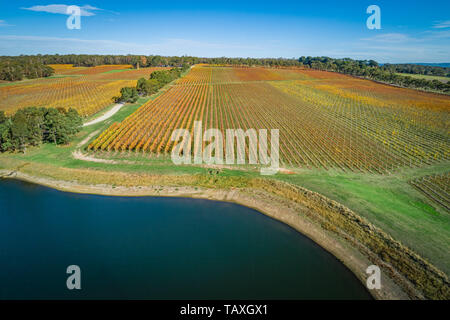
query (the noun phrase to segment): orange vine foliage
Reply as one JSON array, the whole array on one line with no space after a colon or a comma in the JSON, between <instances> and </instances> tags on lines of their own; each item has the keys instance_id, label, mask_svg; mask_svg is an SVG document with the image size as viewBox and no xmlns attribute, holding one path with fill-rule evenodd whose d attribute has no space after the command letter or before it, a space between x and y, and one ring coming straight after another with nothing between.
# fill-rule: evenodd
<instances>
[{"instance_id":1,"label":"orange vine foliage","mask_svg":"<svg viewBox=\"0 0 450 320\"><path fill-rule=\"evenodd\" d=\"M113 102L112 98L120 94L120 88L127 86L136 86L136 80L142 77L149 78L151 72L166 68L142 68L138 70L130 69L131 65L108 65L89 68L85 67L74 67L71 65L50 65L55 71L55 77L27 80L11 83L5 83L0 84L0 109L5 111L9 114L14 113L17 109L25 107L34 106L73 108L77 109L81 115L88 116L93 114L112 104Z\"/></svg>"},{"instance_id":2,"label":"orange vine foliage","mask_svg":"<svg viewBox=\"0 0 450 320\"><path fill-rule=\"evenodd\" d=\"M156 154L167 154L173 147L170 137L174 129L183 128L193 131L193 121L202 120L204 129L217 128L224 132L228 128L280 129L280 154L283 166L347 170L378 173L390 172L400 167L416 167L450 160L449 120L450 97L382 85L374 82L326 72L297 69L278 69L196 66L174 86L156 99L145 104L121 123L115 123L90 144L89 148L93 150L118 152L131 150Z\"/></svg>"}]
</instances>

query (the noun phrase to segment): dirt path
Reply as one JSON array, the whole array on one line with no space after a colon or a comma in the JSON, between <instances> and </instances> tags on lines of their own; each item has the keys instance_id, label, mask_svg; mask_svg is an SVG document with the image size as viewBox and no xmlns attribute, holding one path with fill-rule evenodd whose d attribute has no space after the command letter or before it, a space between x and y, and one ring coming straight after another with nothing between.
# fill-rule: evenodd
<instances>
[{"instance_id":1,"label":"dirt path","mask_svg":"<svg viewBox=\"0 0 450 320\"><path fill-rule=\"evenodd\" d=\"M91 162L101 163L116 164L120 163L129 164L134 164L136 163L131 161L125 160L120 161L105 159L97 158L91 155L85 154L82 152L81 148L90 141L90 139L96 135L100 132L100 130L96 130L87 136L87 137L77 144L76 148L72 153L73 158L79 160Z\"/></svg>"},{"instance_id":2,"label":"dirt path","mask_svg":"<svg viewBox=\"0 0 450 320\"><path fill-rule=\"evenodd\" d=\"M87 126L95 124L103 121L109 118L119 111L124 105L123 103L119 103L114 106L108 111L103 115L91 121L87 122L83 124L84 127Z\"/></svg>"},{"instance_id":3,"label":"dirt path","mask_svg":"<svg viewBox=\"0 0 450 320\"><path fill-rule=\"evenodd\" d=\"M77 144L77 148L81 148L84 145L94 136L100 132L100 130L97 130L95 131L90 134L84 139L81 142Z\"/></svg>"},{"instance_id":4,"label":"dirt path","mask_svg":"<svg viewBox=\"0 0 450 320\"><path fill-rule=\"evenodd\" d=\"M88 161L92 162L103 163L116 164L116 161L113 160L101 159L89 156L84 154L79 150L75 150L72 154L73 157L78 160Z\"/></svg>"},{"instance_id":5,"label":"dirt path","mask_svg":"<svg viewBox=\"0 0 450 320\"><path fill-rule=\"evenodd\" d=\"M116 163L113 160L99 159L83 154L79 148L80 148L87 143L88 143L91 138L100 132L100 130L98 130L93 132L84 139L78 145L77 143L77 148L73 153L72 151L72 156L76 159L86 161L96 162L103 163Z\"/></svg>"},{"instance_id":6,"label":"dirt path","mask_svg":"<svg viewBox=\"0 0 450 320\"><path fill-rule=\"evenodd\" d=\"M80 148L84 145L94 136L100 132L100 130L97 130L88 135L88 136L79 143L77 145L77 149L72 152L72 156L76 159L86 161L102 163L108 163L112 164L116 163L115 161L111 160L104 159L100 159L83 154L79 148Z\"/></svg>"}]
</instances>

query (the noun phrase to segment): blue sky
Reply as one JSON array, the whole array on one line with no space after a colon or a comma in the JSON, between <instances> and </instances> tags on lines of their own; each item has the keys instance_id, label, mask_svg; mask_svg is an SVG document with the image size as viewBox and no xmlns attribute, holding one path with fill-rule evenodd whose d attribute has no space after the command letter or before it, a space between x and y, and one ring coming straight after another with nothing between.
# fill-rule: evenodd
<instances>
[{"instance_id":1,"label":"blue sky","mask_svg":"<svg viewBox=\"0 0 450 320\"><path fill-rule=\"evenodd\" d=\"M192 2L184 1L107 1L87 0L83 2L73 0L5 1L0 2L0 55L72 53L102 54L189 55L209 57L225 56L234 57L285 57L314 56L349 57L357 59L373 59L380 62L450 62L450 1L335 1L324 0L318 1L199 1ZM77 5L83 8L80 30L69 30L66 26L67 17L61 5ZM369 30L365 24L369 16L366 12L367 7L374 4L381 8L381 30Z\"/></svg>"}]
</instances>

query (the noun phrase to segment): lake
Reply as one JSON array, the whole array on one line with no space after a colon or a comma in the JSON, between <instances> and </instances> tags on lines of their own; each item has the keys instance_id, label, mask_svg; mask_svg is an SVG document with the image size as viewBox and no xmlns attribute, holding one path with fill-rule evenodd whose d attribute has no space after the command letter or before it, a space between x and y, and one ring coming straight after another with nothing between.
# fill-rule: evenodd
<instances>
[{"instance_id":1,"label":"lake","mask_svg":"<svg viewBox=\"0 0 450 320\"><path fill-rule=\"evenodd\" d=\"M146 197L116 197L68 193L19 181L2 179L0 185L0 299L297 299L372 299L361 282L336 258L309 239L288 226L270 218L253 209L227 202L182 198ZM66 286L67 275L66 268L70 265L78 265L81 270L81 290L68 290Z\"/></svg>"}]
</instances>

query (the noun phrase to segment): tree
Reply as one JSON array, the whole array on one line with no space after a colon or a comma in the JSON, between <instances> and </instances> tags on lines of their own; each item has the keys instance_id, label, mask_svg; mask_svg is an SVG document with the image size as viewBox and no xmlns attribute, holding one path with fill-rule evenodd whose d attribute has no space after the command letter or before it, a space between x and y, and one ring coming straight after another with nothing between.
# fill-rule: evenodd
<instances>
[{"instance_id":1,"label":"tree","mask_svg":"<svg viewBox=\"0 0 450 320\"><path fill-rule=\"evenodd\" d=\"M0 80L12 81L16 81L21 80L24 78L28 78L30 79L42 77L47 77L53 74L54 70L52 68L37 61L33 58L17 57L0 57Z\"/></svg>"},{"instance_id":2,"label":"tree","mask_svg":"<svg viewBox=\"0 0 450 320\"><path fill-rule=\"evenodd\" d=\"M70 123L66 117L64 113L54 108L50 108L47 112L44 117L44 141L49 142L56 144L65 144L69 142L69 138L71 134L72 130L71 131Z\"/></svg>"},{"instance_id":3,"label":"tree","mask_svg":"<svg viewBox=\"0 0 450 320\"><path fill-rule=\"evenodd\" d=\"M17 112L12 119L12 123L10 128L11 136L11 141L14 145L14 149L19 150L25 152L26 148L27 141L30 133L28 127L27 120L24 112Z\"/></svg>"},{"instance_id":4,"label":"tree","mask_svg":"<svg viewBox=\"0 0 450 320\"><path fill-rule=\"evenodd\" d=\"M121 96L115 98L116 102L124 102L133 103L137 101L139 97L139 95L137 89L134 87L125 87L121 89Z\"/></svg>"},{"instance_id":5,"label":"tree","mask_svg":"<svg viewBox=\"0 0 450 320\"><path fill-rule=\"evenodd\" d=\"M141 94L145 94L144 93L145 82L148 81L144 78L139 78L141 79L138 79L136 87L137 91Z\"/></svg>"},{"instance_id":6,"label":"tree","mask_svg":"<svg viewBox=\"0 0 450 320\"><path fill-rule=\"evenodd\" d=\"M140 64L142 67L146 67L147 65L147 58L145 56L141 56L140 59Z\"/></svg>"},{"instance_id":7,"label":"tree","mask_svg":"<svg viewBox=\"0 0 450 320\"><path fill-rule=\"evenodd\" d=\"M10 150L12 147L11 131L10 128L11 127L11 123L10 119L6 117L3 111L1 111L0 114L0 152L4 152Z\"/></svg>"},{"instance_id":8,"label":"tree","mask_svg":"<svg viewBox=\"0 0 450 320\"><path fill-rule=\"evenodd\" d=\"M158 81L154 79L147 80L144 78L140 78L137 83L137 84L136 88L139 94L144 95L151 95L155 93L159 90L160 87Z\"/></svg>"},{"instance_id":9,"label":"tree","mask_svg":"<svg viewBox=\"0 0 450 320\"><path fill-rule=\"evenodd\" d=\"M67 111L66 116L67 120L69 123L69 133L72 135L77 133L81 130L83 123L82 117L79 115L78 111L72 108L71 108Z\"/></svg>"},{"instance_id":10,"label":"tree","mask_svg":"<svg viewBox=\"0 0 450 320\"><path fill-rule=\"evenodd\" d=\"M22 113L26 120L28 131L27 144L35 146L39 145L42 141L43 136L42 131L44 119L43 118L45 112L45 108L28 107L20 109L16 112L15 117Z\"/></svg>"},{"instance_id":11,"label":"tree","mask_svg":"<svg viewBox=\"0 0 450 320\"><path fill-rule=\"evenodd\" d=\"M144 88L144 92L148 95L151 95L155 93L160 89L158 81L157 81L153 79L149 79L151 80L146 80Z\"/></svg>"},{"instance_id":12,"label":"tree","mask_svg":"<svg viewBox=\"0 0 450 320\"><path fill-rule=\"evenodd\" d=\"M0 113L0 124L3 124L7 119L7 118L4 111L1 110Z\"/></svg>"}]
</instances>

